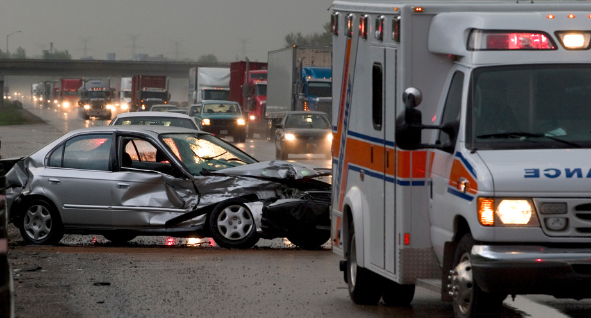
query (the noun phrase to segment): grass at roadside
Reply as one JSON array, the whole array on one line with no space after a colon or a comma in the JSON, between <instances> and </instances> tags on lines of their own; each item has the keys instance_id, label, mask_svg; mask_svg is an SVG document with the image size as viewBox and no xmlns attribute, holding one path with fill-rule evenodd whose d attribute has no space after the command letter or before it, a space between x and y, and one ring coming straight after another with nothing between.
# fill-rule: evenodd
<instances>
[{"instance_id":1,"label":"grass at roadside","mask_svg":"<svg viewBox=\"0 0 591 318\"><path fill-rule=\"evenodd\" d=\"M4 105L0 109L0 125L4 126L7 125L17 125L30 124L43 123L44 121L37 117L22 109L22 107L17 103L4 101Z\"/></svg>"}]
</instances>

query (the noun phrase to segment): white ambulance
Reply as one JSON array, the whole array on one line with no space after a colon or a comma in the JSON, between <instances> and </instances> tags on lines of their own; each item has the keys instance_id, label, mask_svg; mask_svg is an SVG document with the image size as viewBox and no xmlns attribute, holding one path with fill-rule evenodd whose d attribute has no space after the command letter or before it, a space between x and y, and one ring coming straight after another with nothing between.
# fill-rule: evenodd
<instances>
[{"instance_id":1,"label":"white ambulance","mask_svg":"<svg viewBox=\"0 0 591 318\"><path fill-rule=\"evenodd\" d=\"M438 288L444 301L452 301L456 317L499 316L505 296L520 294L546 294L561 298L591 298L591 2L537 2L525 1L496 2L416 1L388 2L335 1L332 7L333 61L333 180L332 231L333 251L346 259L340 263L353 301L359 304L377 304L381 298L387 305L406 305L412 301L415 285Z\"/></svg>"}]
</instances>

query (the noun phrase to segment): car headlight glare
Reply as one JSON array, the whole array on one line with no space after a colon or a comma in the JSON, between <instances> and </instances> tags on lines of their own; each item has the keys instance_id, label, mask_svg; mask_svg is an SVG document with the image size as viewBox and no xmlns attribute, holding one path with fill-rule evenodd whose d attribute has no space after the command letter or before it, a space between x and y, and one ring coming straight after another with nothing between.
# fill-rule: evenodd
<instances>
[{"instance_id":1,"label":"car headlight glare","mask_svg":"<svg viewBox=\"0 0 591 318\"><path fill-rule=\"evenodd\" d=\"M327 135L327 139L328 141L332 141L333 140L333 136L331 132L330 134Z\"/></svg>"},{"instance_id":2,"label":"car headlight glare","mask_svg":"<svg viewBox=\"0 0 591 318\"><path fill-rule=\"evenodd\" d=\"M255 115L251 115L250 114L249 119L253 121L256 120L256 116Z\"/></svg>"},{"instance_id":3,"label":"car headlight glare","mask_svg":"<svg viewBox=\"0 0 591 318\"><path fill-rule=\"evenodd\" d=\"M284 139L290 141L292 141L296 139L295 136L295 135L288 133L289 134L285 134Z\"/></svg>"},{"instance_id":4,"label":"car headlight glare","mask_svg":"<svg viewBox=\"0 0 591 318\"><path fill-rule=\"evenodd\" d=\"M206 118L204 118L203 120L202 118L201 124L204 125L210 125L211 123L210 119Z\"/></svg>"},{"instance_id":5,"label":"car headlight glare","mask_svg":"<svg viewBox=\"0 0 591 318\"><path fill-rule=\"evenodd\" d=\"M65 103L64 101L62 105L64 108L68 108L70 106L69 102L65 101Z\"/></svg>"},{"instance_id":6,"label":"car headlight glare","mask_svg":"<svg viewBox=\"0 0 591 318\"><path fill-rule=\"evenodd\" d=\"M245 125L246 123L244 118L240 118L237 120L237 124L240 125Z\"/></svg>"},{"instance_id":7,"label":"car headlight glare","mask_svg":"<svg viewBox=\"0 0 591 318\"><path fill-rule=\"evenodd\" d=\"M120 106L122 110L127 110L129 107L129 105L125 103L124 104L120 104L122 105Z\"/></svg>"},{"instance_id":8,"label":"car headlight glare","mask_svg":"<svg viewBox=\"0 0 591 318\"><path fill-rule=\"evenodd\" d=\"M86 110L90 109L90 105L86 104L85 106L84 104L84 109L88 109Z\"/></svg>"},{"instance_id":9,"label":"car headlight glare","mask_svg":"<svg viewBox=\"0 0 591 318\"><path fill-rule=\"evenodd\" d=\"M112 110L113 110L113 105L110 105L110 104L106 106L107 109Z\"/></svg>"}]
</instances>

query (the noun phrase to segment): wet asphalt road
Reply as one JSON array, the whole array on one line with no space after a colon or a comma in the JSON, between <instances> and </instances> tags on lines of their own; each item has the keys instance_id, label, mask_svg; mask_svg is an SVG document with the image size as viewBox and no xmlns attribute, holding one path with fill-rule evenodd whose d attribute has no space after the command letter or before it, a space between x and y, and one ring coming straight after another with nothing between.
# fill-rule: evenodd
<instances>
[{"instance_id":1,"label":"wet asphalt road","mask_svg":"<svg viewBox=\"0 0 591 318\"><path fill-rule=\"evenodd\" d=\"M216 247L210 239L175 239L163 237L138 237L125 246L114 246L100 236L66 235L59 246L25 246L15 228L10 229L11 244L10 257L14 271L17 317L177 317L184 316L209 317L452 317L451 305L439 302L439 294L418 287L411 307L395 308L383 306L356 306L349 299L346 286L338 269L339 257L331 252L328 244L318 251L304 251L292 246L287 240L261 240L254 249L243 251L227 250ZM46 120L48 124L8 127L0 127L3 158L27 154L55 139L70 130L97 125L108 125L108 120L82 120L77 109L50 109L24 104L30 112ZM591 301L558 300L544 296L527 296L505 301L504 317L591 317ZM236 145L259 160L274 160L274 145L265 140L255 139ZM330 161L320 155L298 155L289 159L330 168Z\"/></svg>"}]
</instances>

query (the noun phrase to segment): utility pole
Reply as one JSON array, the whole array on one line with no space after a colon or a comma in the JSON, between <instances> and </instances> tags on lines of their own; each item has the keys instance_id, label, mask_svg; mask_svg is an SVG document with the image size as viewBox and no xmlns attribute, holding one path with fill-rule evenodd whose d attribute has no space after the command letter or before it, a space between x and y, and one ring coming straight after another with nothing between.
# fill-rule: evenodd
<instances>
[{"instance_id":1,"label":"utility pole","mask_svg":"<svg viewBox=\"0 0 591 318\"><path fill-rule=\"evenodd\" d=\"M181 53L180 49L181 43L185 42L183 41L172 41L170 42L174 43L175 49L174 53L175 57L175 60L179 60Z\"/></svg>"},{"instance_id":2,"label":"utility pole","mask_svg":"<svg viewBox=\"0 0 591 318\"><path fill-rule=\"evenodd\" d=\"M88 50L88 42L89 42L91 38L81 38L81 39L83 42L84 43L83 48L83 57L87 57L88 56L87 52Z\"/></svg>"},{"instance_id":3,"label":"utility pole","mask_svg":"<svg viewBox=\"0 0 591 318\"><path fill-rule=\"evenodd\" d=\"M246 39L237 37L237 39L241 41L241 50L239 51L241 56L240 55L240 59L244 60L248 52L247 49L247 45L249 42L249 41L251 38Z\"/></svg>"},{"instance_id":4,"label":"utility pole","mask_svg":"<svg viewBox=\"0 0 591 318\"><path fill-rule=\"evenodd\" d=\"M11 33L6 36L6 52L8 55L9 51L9 45L8 47L9 41L9 37L14 34L16 33L20 33L22 31L18 30L20 31L15 31Z\"/></svg>"}]
</instances>

